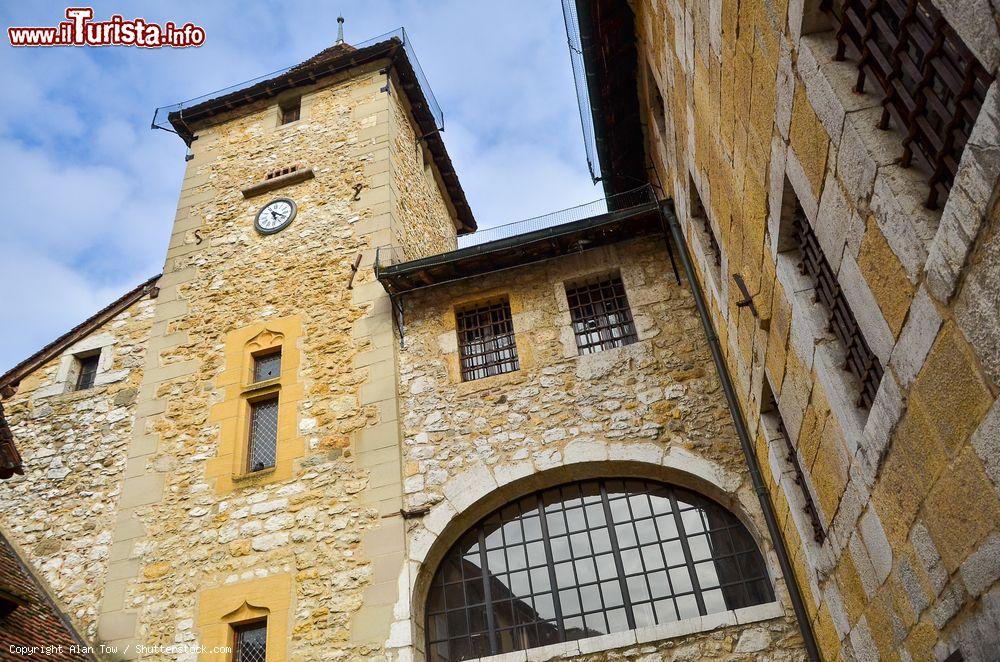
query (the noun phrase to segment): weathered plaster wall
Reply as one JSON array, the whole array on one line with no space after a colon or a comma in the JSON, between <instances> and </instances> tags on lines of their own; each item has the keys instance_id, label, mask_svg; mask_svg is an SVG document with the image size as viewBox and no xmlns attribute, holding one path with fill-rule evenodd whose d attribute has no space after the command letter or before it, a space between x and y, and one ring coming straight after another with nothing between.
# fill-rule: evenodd
<instances>
[{"instance_id":1,"label":"weathered plaster wall","mask_svg":"<svg viewBox=\"0 0 1000 662\"><path fill-rule=\"evenodd\" d=\"M993 84L964 153L954 187L943 209L933 212L921 206L927 192L923 177L898 165L900 135L874 128L882 108L874 94L854 94L855 62L833 62L834 42L812 0L724 0L705 2L636 1L648 150L665 192L675 199L743 405L757 434L758 452L766 471L822 649L827 657L941 659L960 646L967 659L987 659L998 645L995 624L1000 618L998 520L996 348L1000 322L989 302L998 300L988 209L995 209L1000 157L1000 90ZM825 315L788 253L783 253L782 196L797 197L843 287L863 334L887 370L871 412L856 407L857 383L841 369L844 350L826 328ZM789 479L781 441L758 422L764 380L771 385L827 536L823 544L814 543L801 488ZM999 38L988 8L965 11L942 1L942 9L991 72L996 72ZM691 184L698 190L723 253L721 275L715 276L704 230L690 219ZM744 276L762 319L735 305L740 292L729 284L734 273ZM667 117L649 117L652 85L661 90Z\"/></svg>"},{"instance_id":2,"label":"weathered plaster wall","mask_svg":"<svg viewBox=\"0 0 1000 662\"><path fill-rule=\"evenodd\" d=\"M15 541L82 633L96 635L98 609L107 575L116 515L136 407L137 392L142 376L147 343L156 302L146 296L22 380L15 395L4 402L5 411L24 463L25 474L4 482L0 520L7 535ZM75 351L90 351L102 346L101 383L87 390L69 391L65 371Z\"/></svg>"},{"instance_id":3,"label":"weathered plaster wall","mask_svg":"<svg viewBox=\"0 0 1000 662\"><path fill-rule=\"evenodd\" d=\"M537 488L582 477L583 466L601 476L637 475L638 463L648 463L660 479L687 481L688 472L702 472L713 496L740 514L757 533L766 530L757 504L687 288L674 282L662 239L637 239L544 263L420 291L406 297L405 348L399 353L401 412L404 440L404 502L410 512L428 512L411 520L407 528L410 567L399 582L412 588L410 599L397 604L397 624L390 645L423 652L422 587L451 543L488 510ZM634 344L589 355L578 356L564 286L575 279L620 271L640 339ZM520 364L517 372L466 382L460 381L454 307L500 296L510 299ZM710 635L617 651L629 658L671 651L675 645L687 653L731 651L739 633L723 629ZM769 622L766 648L779 657L801 655L792 612L786 603L783 617ZM774 577L777 569L766 535L759 537ZM780 577L775 588L780 600L787 600Z\"/></svg>"}]
</instances>

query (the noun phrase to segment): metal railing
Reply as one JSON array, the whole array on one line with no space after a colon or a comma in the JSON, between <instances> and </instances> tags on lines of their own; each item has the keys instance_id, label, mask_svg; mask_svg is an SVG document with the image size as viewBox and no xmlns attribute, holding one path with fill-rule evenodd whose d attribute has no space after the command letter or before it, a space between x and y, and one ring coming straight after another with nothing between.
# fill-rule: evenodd
<instances>
[{"instance_id":1,"label":"metal railing","mask_svg":"<svg viewBox=\"0 0 1000 662\"><path fill-rule=\"evenodd\" d=\"M288 73L303 63L298 63L250 80L185 101L156 108L151 127L173 131L169 118L170 114L193 107L205 102L237 92ZM403 27L351 46L358 50L397 38L401 43L439 130L444 130L444 120L443 113L430 87L426 77L416 57L411 40Z\"/></svg>"},{"instance_id":2,"label":"metal railing","mask_svg":"<svg viewBox=\"0 0 1000 662\"><path fill-rule=\"evenodd\" d=\"M649 184L635 189L580 205L531 218L482 230L458 237L458 248L462 249L520 236L542 230L550 230L557 233L559 227L605 214L612 214L617 212L642 211L655 209L658 203L655 193ZM375 266L376 270L416 259L433 256L416 256L409 254L403 246L395 245L387 245L377 248Z\"/></svg>"},{"instance_id":3,"label":"metal railing","mask_svg":"<svg viewBox=\"0 0 1000 662\"><path fill-rule=\"evenodd\" d=\"M482 244L564 224L611 212L616 212L656 203L655 194L649 185L573 207L530 218L520 221L481 230L457 237L459 248Z\"/></svg>"},{"instance_id":4,"label":"metal railing","mask_svg":"<svg viewBox=\"0 0 1000 662\"><path fill-rule=\"evenodd\" d=\"M562 0L562 6L572 69L573 73L582 128L587 160L592 179L596 183L602 179L598 155L587 76L583 55L583 48L576 5L575 0Z\"/></svg>"},{"instance_id":5,"label":"metal railing","mask_svg":"<svg viewBox=\"0 0 1000 662\"><path fill-rule=\"evenodd\" d=\"M794 238L799 251L799 271L811 279L815 287L815 299L826 309L828 328L841 343L846 353L844 368L856 376L860 383L860 391L855 405L867 410L871 408L883 376L883 368L878 358L870 348L849 305L838 280L822 251L818 240L803 212L798 208L793 222Z\"/></svg>"}]
</instances>

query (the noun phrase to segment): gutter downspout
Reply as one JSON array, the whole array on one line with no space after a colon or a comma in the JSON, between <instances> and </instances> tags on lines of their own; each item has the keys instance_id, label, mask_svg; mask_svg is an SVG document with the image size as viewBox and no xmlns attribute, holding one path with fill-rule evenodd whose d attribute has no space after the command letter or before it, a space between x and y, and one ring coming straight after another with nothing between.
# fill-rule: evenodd
<instances>
[{"instance_id":1,"label":"gutter downspout","mask_svg":"<svg viewBox=\"0 0 1000 662\"><path fill-rule=\"evenodd\" d=\"M675 213L672 198L660 202L661 217L677 245L680 260L689 283L722 387L749 471L753 486L759 500L768 530L800 629L808 657L815 662L821 661L818 647L805 606L777 520L743 416L731 377L723 357L719 341L709 314L702 290L696 278L685 239Z\"/></svg>"}]
</instances>

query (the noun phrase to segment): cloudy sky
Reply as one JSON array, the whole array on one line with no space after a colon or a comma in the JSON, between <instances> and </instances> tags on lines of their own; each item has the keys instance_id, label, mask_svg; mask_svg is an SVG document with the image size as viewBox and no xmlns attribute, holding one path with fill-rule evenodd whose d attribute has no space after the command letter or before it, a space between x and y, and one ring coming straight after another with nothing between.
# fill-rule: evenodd
<instances>
[{"instance_id":1,"label":"cloudy sky","mask_svg":"<svg viewBox=\"0 0 1000 662\"><path fill-rule=\"evenodd\" d=\"M98 21L117 13L154 22L196 23L206 29L206 44L195 49L79 48L10 48L6 27L53 25L62 20L67 3L0 0L0 22L4 28L0 50L0 77L5 87L0 112L0 198L4 209L0 219L0 373L161 269L183 169L184 146L176 135L149 129L154 108L217 90L300 61L330 45L336 37L336 15L345 15L347 42L359 42L404 25L445 116L445 140L481 229L593 200L601 195L588 176L559 0L430 0L178 2L90 2Z\"/></svg>"}]
</instances>

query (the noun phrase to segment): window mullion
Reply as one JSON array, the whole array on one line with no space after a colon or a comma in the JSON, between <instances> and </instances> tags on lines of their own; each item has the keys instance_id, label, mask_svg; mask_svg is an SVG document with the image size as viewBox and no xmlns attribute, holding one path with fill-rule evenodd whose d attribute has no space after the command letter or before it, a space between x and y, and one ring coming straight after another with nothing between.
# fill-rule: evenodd
<instances>
[{"instance_id":1,"label":"window mullion","mask_svg":"<svg viewBox=\"0 0 1000 662\"><path fill-rule=\"evenodd\" d=\"M549 577L552 597L559 638L560 641L565 641L565 626L558 597L558 587L556 581L554 558L551 549L551 543L545 515L542 493L538 493L536 503L539 515L539 519L542 535L543 545L546 556L546 564Z\"/></svg>"},{"instance_id":2,"label":"window mullion","mask_svg":"<svg viewBox=\"0 0 1000 662\"><path fill-rule=\"evenodd\" d=\"M607 522L612 551L623 597L629 629L636 628L631 598L629 593L620 551L605 484L602 480L600 486L601 500Z\"/></svg>"},{"instance_id":3,"label":"window mullion","mask_svg":"<svg viewBox=\"0 0 1000 662\"><path fill-rule=\"evenodd\" d=\"M484 605L487 622L487 629L490 645L491 654L498 654L498 643L496 637L492 598L490 583L490 572L487 561L487 557L485 535L484 527L480 526L478 533L480 555L483 572L482 573L484 588ZM472 641L471 621L469 617L470 610L467 607L466 612L467 622L469 625L470 646Z\"/></svg>"},{"instance_id":4,"label":"window mullion","mask_svg":"<svg viewBox=\"0 0 1000 662\"><path fill-rule=\"evenodd\" d=\"M670 489L668 493L679 536L680 541L686 564L688 568L697 605L701 615L706 615L707 613L700 585L684 527L674 490Z\"/></svg>"}]
</instances>

